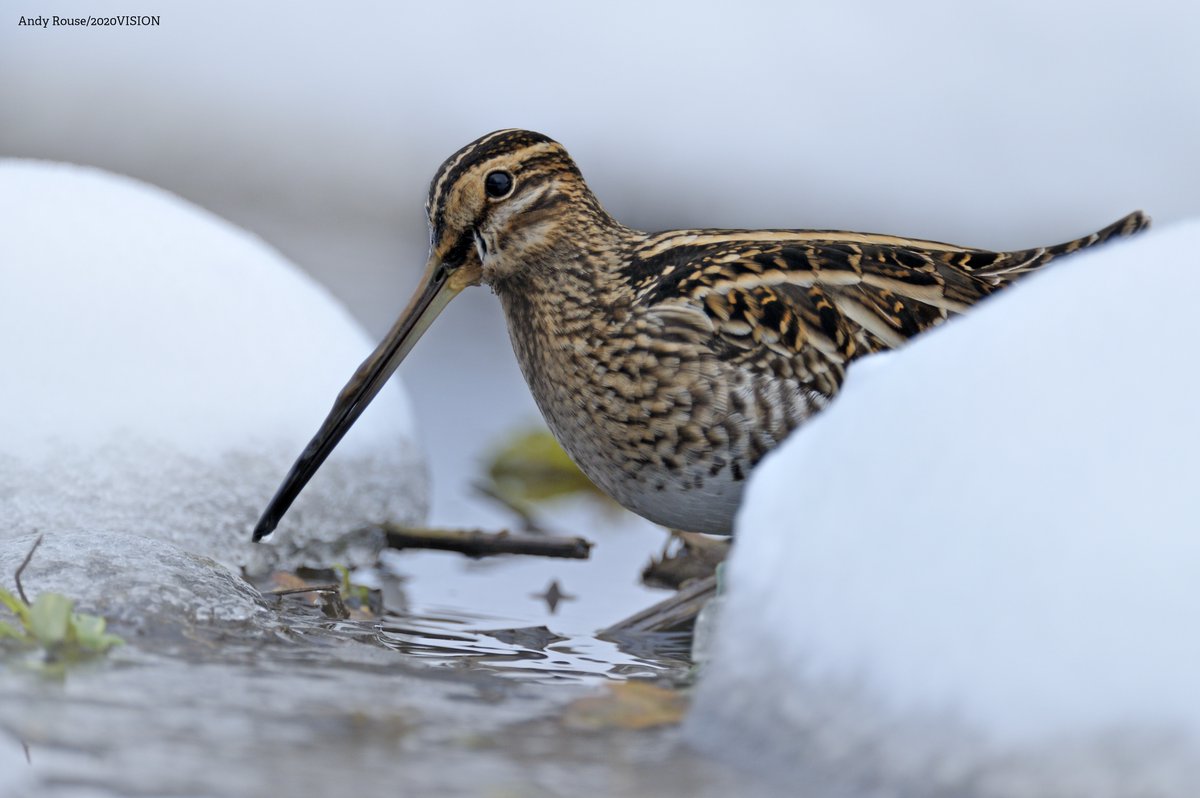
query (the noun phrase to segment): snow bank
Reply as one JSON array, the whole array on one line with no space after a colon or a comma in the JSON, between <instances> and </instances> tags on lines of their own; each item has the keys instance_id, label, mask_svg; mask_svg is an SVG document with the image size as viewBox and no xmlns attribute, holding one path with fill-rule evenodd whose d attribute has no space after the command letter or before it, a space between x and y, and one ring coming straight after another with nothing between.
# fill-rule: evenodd
<instances>
[{"instance_id":1,"label":"snow bank","mask_svg":"<svg viewBox=\"0 0 1200 798\"><path fill-rule=\"evenodd\" d=\"M738 541L728 575L731 587L713 663L702 683L688 733L703 746L757 752L776 765L798 766L810 782L852 791L872 782L969 795L1067 795L1184 794L1200 780L1200 529L1194 505L1200 473L1200 378L1192 330L1200 288L1200 221L1190 221L1070 258L899 352L857 363L834 406L767 460L753 478L738 524Z\"/></svg>"},{"instance_id":2,"label":"snow bank","mask_svg":"<svg viewBox=\"0 0 1200 798\"><path fill-rule=\"evenodd\" d=\"M250 526L372 342L325 291L257 239L163 191L96 170L40 162L0 161L0 362L2 366L0 468L0 535L71 528L120 531L163 538L234 564L245 564L257 549L247 545ZM424 473L412 443L412 425L405 396L394 383L378 398L310 486L276 536L287 547L346 532L371 520L420 518L425 500Z\"/></svg>"}]
</instances>

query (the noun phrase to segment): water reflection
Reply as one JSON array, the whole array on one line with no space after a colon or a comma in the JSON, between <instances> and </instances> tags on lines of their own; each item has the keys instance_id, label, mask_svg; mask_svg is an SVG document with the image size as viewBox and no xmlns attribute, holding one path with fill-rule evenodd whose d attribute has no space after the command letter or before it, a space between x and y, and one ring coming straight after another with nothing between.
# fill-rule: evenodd
<instances>
[{"instance_id":1,"label":"water reflection","mask_svg":"<svg viewBox=\"0 0 1200 798\"><path fill-rule=\"evenodd\" d=\"M424 664L450 668L482 670L499 676L530 682L586 682L601 679L624 679L632 676L679 675L689 667L690 634L657 634L637 635L621 641L608 641L584 635L570 637L559 634L544 626L526 627L502 625L510 619L467 614L455 609L443 608L430 615L391 616L376 626L376 642L419 660Z\"/></svg>"},{"instance_id":2,"label":"water reflection","mask_svg":"<svg viewBox=\"0 0 1200 798\"><path fill-rule=\"evenodd\" d=\"M429 607L419 611L386 612L377 620L328 620L320 607L301 596L287 596L280 605L281 615L287 619L289 632L317 646L331 637L376 645L403 654L409 666L459 672L470 671L494 675L526 683L585 683L650 676L684 677L690 667L690 633L628 634L605 639L590 634L564 635L544 625L522 626L522 619L473 613L450 607ZM314 659L323 657L320 646L310 649Z\"/></svg>"}]
</instances>

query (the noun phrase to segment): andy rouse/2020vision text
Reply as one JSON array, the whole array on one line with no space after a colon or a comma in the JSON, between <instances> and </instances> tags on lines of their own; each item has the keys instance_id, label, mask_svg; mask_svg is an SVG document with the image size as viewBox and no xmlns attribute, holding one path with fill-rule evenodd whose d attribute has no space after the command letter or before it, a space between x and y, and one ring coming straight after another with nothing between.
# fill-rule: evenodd
<instances>
[{"instance_id":1,"label":"andy rouse/2020vision text","mask_svg":"<svg viewBox=\"0 0 1200 798\"><path fill-rule=\"evenodd\" d=\"M53 27L157 27L161 25L161 15L126 15L104 16L64 17L52 15L40 15L35 17L19 16L18 26L46 28Z\"/></svg>"}]
</instances>

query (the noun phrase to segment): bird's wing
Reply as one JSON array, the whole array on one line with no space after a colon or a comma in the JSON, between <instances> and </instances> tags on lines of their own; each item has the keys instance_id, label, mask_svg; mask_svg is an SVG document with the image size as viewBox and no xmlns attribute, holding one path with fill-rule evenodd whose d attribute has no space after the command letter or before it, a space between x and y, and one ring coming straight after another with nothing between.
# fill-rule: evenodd
<instances>
[{"instance_id":1,"label":"bird's wing","mask_svg":"<svg viewBox=\"0 0 1200 798\"><path fill-rule=\"evenodd\" d=\"M966 309L1001 285L1006 260L1020 255L956 247L938 242L820 231L687 231L650 237L631 262L629 277L635 286L636 301L669 327L686 324L693 338L705 328L701 315L711 324L710 345L719 357L754 371L795 380L830 398L839 389L848 363L865 354L896 347L915 335Z\"/></svg>"}]
</instances>

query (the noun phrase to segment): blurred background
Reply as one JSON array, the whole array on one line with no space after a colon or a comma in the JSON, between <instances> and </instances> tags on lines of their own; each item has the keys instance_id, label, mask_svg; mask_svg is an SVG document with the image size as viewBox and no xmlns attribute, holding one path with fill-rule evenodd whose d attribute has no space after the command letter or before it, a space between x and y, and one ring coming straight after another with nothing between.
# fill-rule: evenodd
<instances>
[{"instance_id":1,"label":"blurred background","mask_svg":"<svg viewBox=\"0 0 1200 798\"><path fill-rule=\"evenodd\" d=\"M132 7L60 0L51 14L158 13L158 28L19 28L16 18L48 7L8 5L0 22L0 155L91 164L161 185L260 235L326 286L378 337L403 307L426 257L427 235L422 207L429 180L441 161L466 142L499 127L527 127L549 134L569 148L599 198L616 218L634 227L816 227L895 233L998 249L1048 244L1090 232L1138 207L1162 224L1200 213L1200 5L1157 0L1131 6L1114 2L894 3L875 0L841 3L608 3L583 7L546 3L198 2ZM432 465L434 525L504 527L513 519L471 489L484 457L507 432L540 421L512 357L498 303L482 288L463 295L448 309L401 370ZM591 520L613 528L601 535L572 515L556 531L634 539L632 564L662 544L662 536L639 521ZM633 582L637 574L570 564L565 590ZM593 628L647 602L633 593L574 622ZM431 555L411 566L439 573L450 560ZM431 579L450 601L462 581ZM526 578L530 587L544 587L539 570Z\"/></svg>"}]
</instances>

